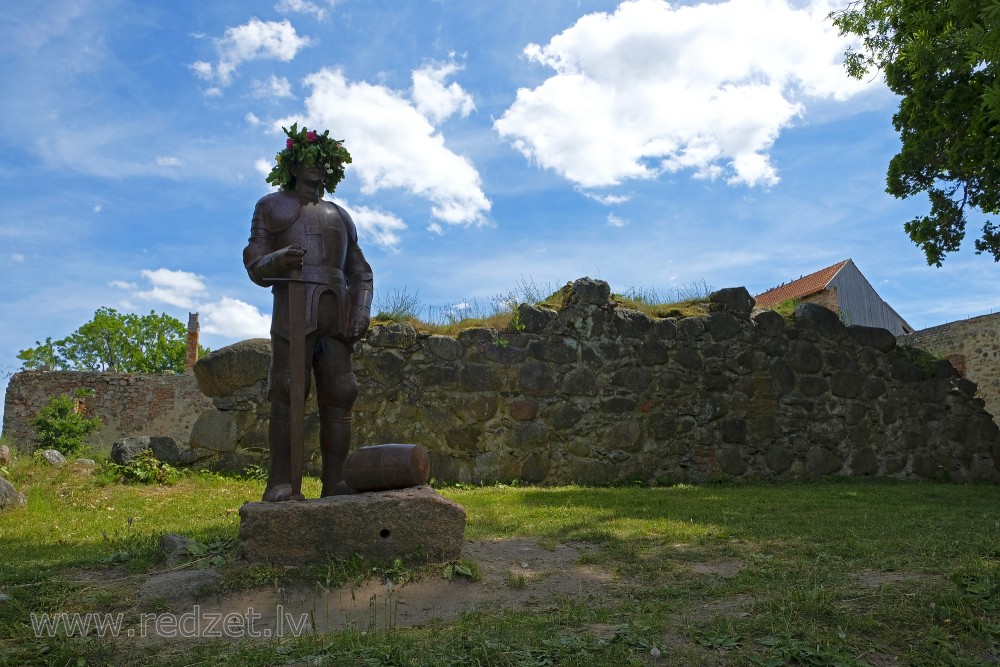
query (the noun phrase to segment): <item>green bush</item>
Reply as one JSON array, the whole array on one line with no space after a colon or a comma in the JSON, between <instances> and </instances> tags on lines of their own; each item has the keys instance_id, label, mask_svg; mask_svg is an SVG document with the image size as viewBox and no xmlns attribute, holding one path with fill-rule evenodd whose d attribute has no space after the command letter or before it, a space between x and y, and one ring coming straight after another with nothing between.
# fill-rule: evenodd
<instances>
[{"instance_id":1,"label":"green bush","mask_svg":"<svg viewBox=\"0 0 1000 667\"><path fill-rule=\"evenodd\" d=\"M172 484L178 481L183 475L182 471L168 464L157 459L151 450L145 450L128 463L120 465L108 460L102 468L102 476L108 481L118 481L128 483L151 484Z\"/></svg>"},{"instance_id":2,"label":"green bush","mask_svg":"<svg viewBox=\"0 0 1000 667\"><path fill-rule=\"evenodd\" d=\"M77 412L75 399L68 395L60 395L52 398L47 405L40 409L35 418L30 421L30 425L35 431L35 441L40 449L54 449L67 456L76 456L84 447L84 439L91 433L102 427L100 418L89 418Z\"/></svg>"}]
</instances>

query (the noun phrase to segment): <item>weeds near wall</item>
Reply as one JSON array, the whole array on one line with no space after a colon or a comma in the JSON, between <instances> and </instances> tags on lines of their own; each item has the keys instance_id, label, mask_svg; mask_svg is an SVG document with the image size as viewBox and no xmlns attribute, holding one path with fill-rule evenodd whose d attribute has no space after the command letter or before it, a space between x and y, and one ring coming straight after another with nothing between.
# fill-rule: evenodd
<instances>
[{"instance_id":1,"label":"weeds near wall","mask_svg":"<svg viewBox=\"0 0 1000 667\"><path fill-rule=\"evenodd\" d=\"M914 356L914 363L929 376L933 374L934 370L934 365L941 360L941 359L932 353L922 349L918 349L913 352Z\"/></svg>"},{"instance_id":2,"label":"weeds near wall","mask_svg":"<svg viewBox=\"0 0 1000 667\"><path fill-rule=\"evenodd\" d=\"M107 482L120 482L144 484L174 484L183 476L183 472L164 462L157 460L151 450L145 450L128 463L120 465L108 460L102 468L101 475Z\"/></svg>"},{"instance_id":3,"label":"weeds near wall","mask_svg":"<svg viewBox=\"0 0 1000 667\"><path fill-rule=\"evenodd\" d=\"M713 286L709 285L703 279L689 284L677 285L663 291L659 291L654 288L630 286L619 296L631 301L649 306L659 306L671 304L676 304L688 301L699 301L707 299L714 290Z\"/></svg>"},{"instance_id":4,"label":"weeds near wall","mask_svg":"<svg viewBox=\"0 0 1000 667\"><path fill-rule=\"evenodd\" d=\"M88 418L82 412L80 401L68 395L60 395L52 398L47 405L40 409L36 416L28 424L36 431L35 439L39 449L53 449L67 456L75 456L85 448L84 440L91 433L101 428L103 422L98 418Z\"/></svg>"},{"instance_id":5,"label":"weeds near wall","mask_svg":"<svg viewBox=\"0 0 1000 667\"><path fill-rule=\"evenodd\" d=\"M774 306L772 309L787 320L793 319L795 309L803 302L799 299L793 298L784 301Z\"/></svg>"},{"instance_id":6,"label":"weeds near wall","mask_svg":"<svg viewBox=\"0 0 1000 667\"><path fill-rule=\"evenodd\" d=\"M376 294L373 321L380 323L397 322L409 324L419 331L427 333L453 335L465 329L476 327L486 327L503 331L518 332L524 329L518 315L518 306L523 303L559 309L564 305L567 287L557 288L550 283L538 283L533 278L522 276L510 290L485 298L473 298L440 305L425 305L421 303L418 292L410 293L405 287ZM644 312L652 317L676 317L699 316L707 313L705 302L714 288L702 280L660 291L653 288L629 287L624 293L614 295L614 299L622 305Z\"/></svg>"},{"instance_id":7,"label":"weeds near wall","mask_svg":"<svg viewBox=\"0 0 1000 667\"><path fill-rule=\"evenodd\" d=\"M514 287L506 292L482 299L474 298L438 305L424 305L419 298L419 292L409 292L407 288L392 289L376 294L373 321L379 323L396 322L409 324L420 332L453 335L462 330L475 327L487 327L499 330L518 331L520 323L515 319L519 303L540 303L554 290L548 283L540 285L531 278L522 276Z\"/></svg>"},{"instance_id":8,"label":"weeds near wall","mask_svg":"<svg viewBox=\"0 0 1000 667\"><path fill-rule=\"evenodd\" d=\"M384 292L377 292L374 311L376 311L375 320L398 322L409 322L413 320L418 320L422 308L419 298L419 292L409 293L405 285L402 289L391 289Z\"/></svg>"}]
</instances>

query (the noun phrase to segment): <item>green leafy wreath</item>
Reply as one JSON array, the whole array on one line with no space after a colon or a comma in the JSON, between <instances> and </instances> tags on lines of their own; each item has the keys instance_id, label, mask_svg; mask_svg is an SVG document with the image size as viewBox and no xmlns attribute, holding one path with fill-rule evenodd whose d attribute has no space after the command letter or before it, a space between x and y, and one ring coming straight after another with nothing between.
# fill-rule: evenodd
<instances>
[{"instance_id":1,"label":"green leafy wreath","mask_svg":"<svg viewBox=\"0 0 1000 667\"><path fill-rule=\"evenodd\" d=\"M337 185L344 177L345 165L353 162L349 152L343 146L342 141L329 138L329 131L325 131L321 134L309 130L304 126L299 130L297 122L289 128L281 127L287 136L286 147L275 156L276 163L265 181L284 190L294 189L295 178L291 173L292 164L315 164L324 166L328 174L322 185L327 193L333 193Z\"/></svg>"}]
</instances>

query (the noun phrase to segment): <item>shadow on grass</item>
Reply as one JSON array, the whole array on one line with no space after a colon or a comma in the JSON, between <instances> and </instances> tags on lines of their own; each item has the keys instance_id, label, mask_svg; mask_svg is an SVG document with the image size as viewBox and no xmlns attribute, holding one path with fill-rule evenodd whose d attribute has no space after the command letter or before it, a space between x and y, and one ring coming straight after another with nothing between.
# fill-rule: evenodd
<instances>
[{"instance_id":1,"label":"shadow on grass","mask_svg":"<svg viewBox=\"0 0 1000 667\"><path fill-rule=\"evenodd\" d=\"M942 483L839 479L787 484L772 483L685 485L649 488L521 487L489 487L472 491L445 490L446 494L465 506L470 516L470 529L477 535L529 535L551 539L625 543L631 540L667 543L704 543L724 540L816 550L870 567L935 568L942 558L995 551L996 526L1000 526L1000 487L984 485L957 486Z\"/></svg>"}]
</instances>

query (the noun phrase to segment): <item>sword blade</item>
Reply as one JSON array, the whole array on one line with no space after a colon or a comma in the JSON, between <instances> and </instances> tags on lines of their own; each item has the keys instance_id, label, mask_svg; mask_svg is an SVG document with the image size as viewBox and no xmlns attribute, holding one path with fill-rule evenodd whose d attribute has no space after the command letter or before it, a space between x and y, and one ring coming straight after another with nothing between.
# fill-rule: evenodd
<instances>
[{"instance_id":1,"label":"sword blade","mask_svg":"<svg viewBox=\"0 0 1000 667\"><path fill-rule=\"evenodd\" d=\"M293 495L301 493L301 487L303 471L305 402L305 360L305 285L297 280L299 272L293 272L292 281L288 283L290 391L290 417L289 428L291 484Z\"/></svg>"}]
</instances>

